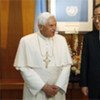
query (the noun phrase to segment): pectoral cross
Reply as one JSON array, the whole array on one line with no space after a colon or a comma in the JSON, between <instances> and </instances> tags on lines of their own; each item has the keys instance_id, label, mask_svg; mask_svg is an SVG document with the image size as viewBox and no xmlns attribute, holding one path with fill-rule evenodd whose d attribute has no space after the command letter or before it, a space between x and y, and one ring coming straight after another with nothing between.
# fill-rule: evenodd
<instances>
[{"instance_id":1,"label":"pectoral cross","mask_svg":"<svg viewBox=\"0 0 100 100\"><path fill-rule=\"evenodd\" d=\"M46 52L46 55L44 60L43 60L45 63L45 67L47 68L50 61L51 61L48 57L48 52Z\"/></svg>"}]
</instances>

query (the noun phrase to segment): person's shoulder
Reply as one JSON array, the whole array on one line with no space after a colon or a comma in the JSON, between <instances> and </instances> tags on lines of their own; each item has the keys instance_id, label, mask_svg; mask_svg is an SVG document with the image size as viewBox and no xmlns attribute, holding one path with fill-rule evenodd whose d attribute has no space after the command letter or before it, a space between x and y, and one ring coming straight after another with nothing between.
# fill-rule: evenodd
<instances>
[{"instance_id":1,"label":"person's shoulder","mask_svg":"<svg viewBox=\"0 0 100 100\"><path fill-rule=\"evenodd\" d=\"M65 37L62 35L57 33L55 36L56 36L56 38L60 39L65 40Z\"/></svg>"},{"instance_id":2,"label":"person's shoulder","mask_svg":"<svg viewBox=\"0 0 100 100\"><path fill-rule=\"evenodd\" d=\"M91 36L95 35L96 31L92 31L85 33L85 37Z\"/></svg>"},{"instance_id":3,"label":"person's shoulder","mask_svg":"<svg viewBox=\"0 0 100 100\"><path fill-rule=\"evenodd\" d=\"M21 38L21 40L28 41L26 40L30 40L36 37L37 34L35 33L31 33L27 35L26 35Z\"/></svg>"},{"instance_id":4,"label":"person's shoulder","mask_svg":"<svg viewBox=\"0 0 100 100\"><path fill-rule=\"evenodd\" d=\"M87 32L86 31L85 35L89 35L93 32L91 31Z\"/></svg>"},{"instance_id":5,"label":"person's shoulder","mask_svg":"<svg viewBox=\"0 0 100 100\"><path fill-rule=\"evenodd\" d=\"M31 33L29 34L24 36L20 39L20 43L27 43L31 41L31 40L35 40L33 39L35 38L37 34L35 33Z\"/></svg>"}]
</instances>

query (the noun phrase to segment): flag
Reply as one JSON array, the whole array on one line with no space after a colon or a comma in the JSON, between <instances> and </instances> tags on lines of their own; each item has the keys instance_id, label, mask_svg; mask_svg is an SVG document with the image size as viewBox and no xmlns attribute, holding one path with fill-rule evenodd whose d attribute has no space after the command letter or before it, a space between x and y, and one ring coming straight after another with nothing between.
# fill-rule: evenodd
<instances>
[{"instance_id":1,"label":"flag","mask_svg":"<svg viewBox=\"0 0 100 100\"><path fill-rule=\"evenodd\" d=\"M36 32L38 30L37 19L40 13L45 12L47 11L46 2L46 0L36 0L35 12L35 16L34 27L34 32Z\"/></svg>"}]
</instances>

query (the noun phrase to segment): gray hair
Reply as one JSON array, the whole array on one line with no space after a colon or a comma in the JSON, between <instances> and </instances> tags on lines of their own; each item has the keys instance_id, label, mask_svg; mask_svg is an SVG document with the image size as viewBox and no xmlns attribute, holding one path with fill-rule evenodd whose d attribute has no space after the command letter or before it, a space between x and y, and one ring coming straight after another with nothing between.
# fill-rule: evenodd
<instances>
[{"instance_id":1,"label":"gray hair","mask_svg":"<svg viewBox=\"0 0 100 100\"><path fill-rule=\"evenodd\" d=\"M38 24L41 25L45 25L50 17L54 17L55 16L48 12L44 12L40 14L38 18Z\"/></svg>"}]
</instances>

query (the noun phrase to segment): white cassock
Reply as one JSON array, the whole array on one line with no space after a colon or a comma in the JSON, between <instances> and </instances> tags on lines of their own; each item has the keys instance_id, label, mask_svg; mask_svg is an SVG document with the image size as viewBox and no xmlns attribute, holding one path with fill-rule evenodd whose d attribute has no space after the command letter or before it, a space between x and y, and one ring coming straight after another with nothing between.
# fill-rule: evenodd
<instances>
[{"instance_id":1,"label":"white cassock","mask_svg":"<svg viewBox=\"0 0 100 100\"><path fill-rule=\"evenodd\" d=\"M67 88L69 80L70 70L71 64L72 66L72 61L71 56L69 52L68 46L64 37L60 35L56 34L55 35L54 37L50 38L46 38L40 34L40 32L32 34L23 37L20 41L19 45L15 59L14 65L18 71L19 69L24 80L24 87L23 96L23 100L65 100L65 95ZM54 84L59 87L60 87L59 91L55 96L51 98L47 98L44 92L41 90L46 83L51 84L51 85Z\"/></svg>"}]
</instances>

